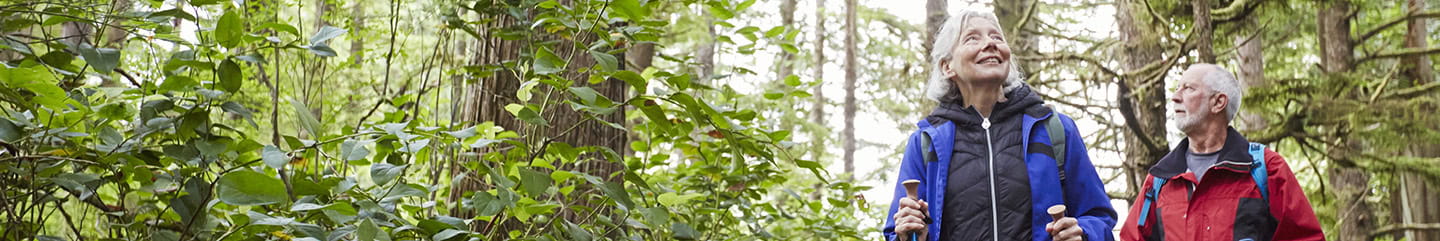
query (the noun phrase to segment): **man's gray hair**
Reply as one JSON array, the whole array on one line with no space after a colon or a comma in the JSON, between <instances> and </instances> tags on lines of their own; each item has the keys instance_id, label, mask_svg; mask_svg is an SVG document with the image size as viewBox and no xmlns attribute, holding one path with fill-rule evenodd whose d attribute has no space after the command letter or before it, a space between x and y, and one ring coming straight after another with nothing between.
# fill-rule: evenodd
<instances>
[{"instance_id":1,"label":"man's gray hair","mask_svg":"<svg viewBox=\"0 0 1440 241\"><path fill-rule=\"evenodd\" d=\"M1203 80L1209 87L1212 91L1225 94L1228 98L1228 103L1225 107L1225 113L1227 118L1227 122L1234 120L1242 104L1243 94L1243 88L1235 76L1229 71L1218 65L1212 64L1197 64L1191 67L1207 67L1212 69L1203 76Z\"/></svg>"},{"instance_id":2,"label":"man's gray hair","mask_svg":"<svg viewBox=\"0 0 1440 241\"><path fill-rule=\"evenodd\" d=\"M926 98L939 101L957 91L950 79L946 79L942 64L953 59L952 52L958 43L961 32L971 24L970 19L977 17L995 22L997 27L1001 27L1003 36L1003 26L1000 26L998 18L992 12L985 12L965 10L951 16L944 22L938 32L930 54L932 69L925 92ZM1012 55L1010 61L1010 70L1002 91L1007 93L1020 85L1024 78L1019 70L1019 66Z\"/></svg>"}]
</instances>

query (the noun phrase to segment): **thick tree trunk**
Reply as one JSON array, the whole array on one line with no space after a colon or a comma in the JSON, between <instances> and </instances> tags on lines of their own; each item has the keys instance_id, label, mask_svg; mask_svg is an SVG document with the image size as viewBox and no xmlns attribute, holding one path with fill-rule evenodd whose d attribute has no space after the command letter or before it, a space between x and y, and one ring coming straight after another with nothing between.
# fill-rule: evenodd
<instances>
[{"instance_id":1,"label":"thick tree trunk","mask_svg":"<svg viewBox=\"0 0 1440 241\"><path fill-rule=\"evenodd\" d=\"M1257 27L1254 14L1243 19L1241 23L1247 31L1243 31L1235 36L1234 42L1239 45L1236 56L1239 63L1239 78L1246 89L1262 89L1267 83L1263 72L1264 68L1264 57L1262 48L1263 42L1263 30ZM1245 132L1264 130L1269 124L1258 114L1243 110L1239 115L1240 122L1237 128Z\"/></svg>"},{"instance_id":2,"label":"thick tree trunk","mask_svg":"<svg viewBox=\"0 0 1440 241\"><path fill-rule=\"evenodd\" d=\"M1141 86L1149 80L1142 78L1151 75L1144 74L1129 78L1122 78L1119 83L1121 92L1118 97L1122 107L1131 107L1120 111L1131 112L1137 123L1126 125L1130 131L1125 132L1125 149L1130 151L1125 153L1125 161L1129 176L1129 185L1132 190L1138 190L1142 179L1147 173L1148 168L1165 155L1169 146L1164 136L1166 127L1165 104L1170 102L1165 99L1164 81L1154 81L1151 86ZM1151 18L1143 4L1135 0L1117 0L1117 22L1119 26L1120 39L1123 44L1118 56L1124 70L1128 72L1138 71L1147 65L1161 61L1162 47L1159 42L1160 33L1148 22ZM1148 139L1151 143L1144 143Z\"/></svg>"},{"instance_id":3,"label":"thick tree trunk","mask_svg":"<svg viewBox=\"0 0 1440 241\"><path fill-rule=\"evenodd\" d=\"M1391 193L1392 205L1391 209L1393 224L1440 223L1440 195L1440 189L1423 174L1410 170L1398 170L1395 181L1397 185ZM1404 58L1401 62L1404 74L1411 86L1427 84L1435 81L1432 65L1429 56L1418 55ZM1407 24L1407 31L1404 41L1404 47L1417 49L1428 47L1427 38L1429 31L1426 19L1411 19ZM1416 143L1411 149L1411 155L1418 157L1440 157L1440 144L1421 141ZM1440 230L1409 230L1398 234L1395 238L1403 237L1409 240L1433 240L1440 239ZM1420 11L1426 9L1426 2L1422 0L1407 0L1407 12ZM1440 128L1431 122L1430 129ZM1433 115L1433 113L1415 113L1421 115ZM1426 117L1416 115L1417 119Z\"/></svg>"},{"instance_id":4,"label":"thick tree trunk","mask_svg":"<svg viewBox=\"0 0 1440 241\"><path fill-rule=\"evenodd\" d=\"M583 114L564 107L550 108L541 114L548 120L548 127L529 127L502 108L508 104L523 102L513 96L523 82L508 74L496 74L479 80L466 86L464 104L459 111L463 122L475 123L490 121L507 130L534 131L528 135L537 135L556 138L553 142L566 143L574 147L589 146L600 146L622 151L628 143L625 130L610 127L597 121L587 121ZM476 27L481 34L470 53L470 65L493 65L518 58L526 51L534 51L538 46L527 45L531 40L512 41L503 39L494 32L485 30L503 28L523 22L504 14L480 17L495 20ZM570 59L569 68L561 75L578 83L586 83L587 73L579 73L578 69L594 65L594 61L584 49L575 49L573 42L587 42L595 40L595 36L577 36L572 40L562 40L557 36L539 36L546 39L560 41L552 51L563 59ZM622 166L597 155L581 156L582 161L571 167L560 167L566 170L580 172L618 182L620 177L610 175L621 170ZM459 203L466 192L481 190L490 184L483 182L484 174L473 173L467 170L452 169L452 175L467 175L463 182L454 184L450 196L452 202ZM624 100L628 87L624 82L612 79L596 84L581 84L612 100ZM598 116L599 119L613 123L623 123L623 112L618 111L608 115ZM480 228L489 225L481 222L471 228ZM568 133L564 133L570 126L581 123ZM460 213L455 216L466 217L474 214ZM501 231L511 227L500 225ZM530 101L541 101L537 98Z\"/></svg>"},{"instance_id":5,"label":"thick tree trunk","mask_svg":"<svg viewBox=\"0 0 1440 241\"><path fill-rule=\"evenodd\" d=\"M1213 49L1213 31L1214 27L1211 22L1210 5L1211 0L1191 0L1193 12L1194 28L1195 28L1194 35L1190 37L1195 40L1197 52L1202 63L1215 63L1216 59Z\"/></svg>"},{"instance_id":6,"label":"thick tree trunk","mask_svg":"<svg viewBox=\"0 0 1440 241\"><path fill-rule=\"evenodd\" d=\"M1009 41L1011 49L1015 56L1038 56L1038 50L1036 47L1037 37L1029 31L1025 31L1026 27L1020 25L1032 25L1028 23L1021 22L1033 22L1035 17L1031 15L1027 21L1026 17L1032 10L1033 4L1041 4L1035 1L997 1L993 8L995 14L999 20L1001 27L1005 29L1006 37ZM1027 77L1035 75L1035 61L1020 61L1020 72Z\"/></svg>"},{"instance_id":7,"label":"thick tree trunk","mask_svg":"<svg viewBox=\"0 0 1440 241\"><path fill-rule=\"evenodd\" d=\"M858 105L855 91L857 83L858 74L857 57L857 17L858 0L846 0L845 29L846 29L845 46L846 57L845 58L845 67L846 71L845 76L844 89L846 93L844 111L844 118L845 126L842 132L844 155L844 171L846 180L853 180L854 164L854 153L857 147L854 122Z\"/></svg>"},{"instance_id":8,"label":"thick tree trunk","mask_svg":"<svg viewBox=\"0 0 1440 241\"><path fill-rule=\"evenodd\" d=\"M1339 137L1343 146L1331 147L1331 156L1337 157L1331 163L1327 171L1330 184L1328 186L1336 201L1334 206L1337 210L1336 240L1367 240L1369 232L1373 230L1375 222L1370 204L1365 199L1371 191L1369 187L1370 178L1368 173L1357 165L1352 158L1356 156L1356 152L1365 148L1363 143L1346 137ZM1340 75L1353 69L1353 48L1350 33L1350 2L1341 0L1320 4L1317 14L1317 33L1321 55L1321 70L1328 75Z\"/></svg>"},{"instance_id":9,"label":"thick tree trunk","mask_svg":"<svg viewBox=\"0 0 1440 241\"><path fill-rule=\"evenodd\" d=\"M944 22L948 17L948 0L926 0L926 19L925 26L926 28L924 45L925 49L924 55L927 61L933 50L933 46L939 29ZM924 66L929 66L928 64Z\"/></svg>"}]
</instances>

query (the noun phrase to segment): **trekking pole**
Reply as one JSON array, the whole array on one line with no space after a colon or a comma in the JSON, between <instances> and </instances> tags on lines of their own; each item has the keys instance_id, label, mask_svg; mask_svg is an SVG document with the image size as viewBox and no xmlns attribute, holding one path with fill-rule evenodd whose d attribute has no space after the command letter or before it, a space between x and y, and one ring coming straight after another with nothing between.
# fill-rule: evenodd
<instances>
[{"instance_id":1,"label":"trekking pole","mask_svg":"<svg viewBox=\"0 0 1440 241\"><path fill-rule=\"evenodd\" d=\"M1047 212L1052 218L1052 223L1057 222L1061 219L1065 218L1066 207L1063 205L1055 205L1048 208Z\"/></svg>"},{"instance_id":2,"label":"trekking pole","mask_svg":"<svg viewBox=\"0 0 1440 241\"><path fill-rule=\"evenodd\" d=\"M915 179L911 179L902 182L906 190L907 197L918 201L920 199L917 188L921 181ZM919 235L912 232L910 236L910 241L919 241Z\"/></svg>"},{"instance_id":3,"label":"trekking pole","mask_svg":"<svg viewBox=\"0 0 1440 241\"><path fill-rule=\"evenodd\" d=\"M1047 213L1053 218L1052 222L1058 221L1063 218L1066 210L1066 207L1063 205L1055 205L1048 208Z\"/></svg>"}]
</instances>

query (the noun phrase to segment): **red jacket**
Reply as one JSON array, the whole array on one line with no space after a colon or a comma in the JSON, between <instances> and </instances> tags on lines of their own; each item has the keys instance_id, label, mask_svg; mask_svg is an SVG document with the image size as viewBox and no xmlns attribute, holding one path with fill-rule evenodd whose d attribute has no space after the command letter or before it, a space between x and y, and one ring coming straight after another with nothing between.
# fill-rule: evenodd
<instances>
[{"instance_id":1,"label":"red jacket","mask_svg":"<svg viewBox=\"0 0 1440 241\"><path fill-rule=\"evenodd\" d=\"M1127 220L1122 224L1120 239L1128 241L1139 240L1325 240L1320 225L1303 191L1296 181L1294 174L1282 156L1269 149L1264 150L1265 166L1268 172L1269 203L1265 203L1250 172L1253 160L1248 151L1248 141L1231 127L1216 163L1207 171L1203 182L1197 183L1194 174L1187 169L1188 139L1183 141L1152 168L1131 207ZM1146 191L1151 190L1154 177L1166 178L1147 217L1140 217ZM1145 226L1137 226L1137 219L1146 219Z\"/></svg>"}]
</instances>

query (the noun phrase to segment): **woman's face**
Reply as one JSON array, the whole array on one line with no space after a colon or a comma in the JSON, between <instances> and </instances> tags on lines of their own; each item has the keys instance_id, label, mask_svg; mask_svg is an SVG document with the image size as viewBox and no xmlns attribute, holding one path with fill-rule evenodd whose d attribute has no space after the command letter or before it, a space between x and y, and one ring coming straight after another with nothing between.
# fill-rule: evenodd
<instances>
[{"instance_id":1,"label":"woman's face","mask_svg":"<svg viewBox=\"0 0 1440 241\"><path fill-rule=\"evenodd\" d=\"M957 81L979 82L988 81L993 81L1001 83L1008 77L1011 57L1011 53L1002 32L997 23L989 19L981 17L972 17L968 22L966 28L961 31L958 44L952 51L952 58L947 67L950 75L959 77Z\"/></svg>"}]
</instances>

